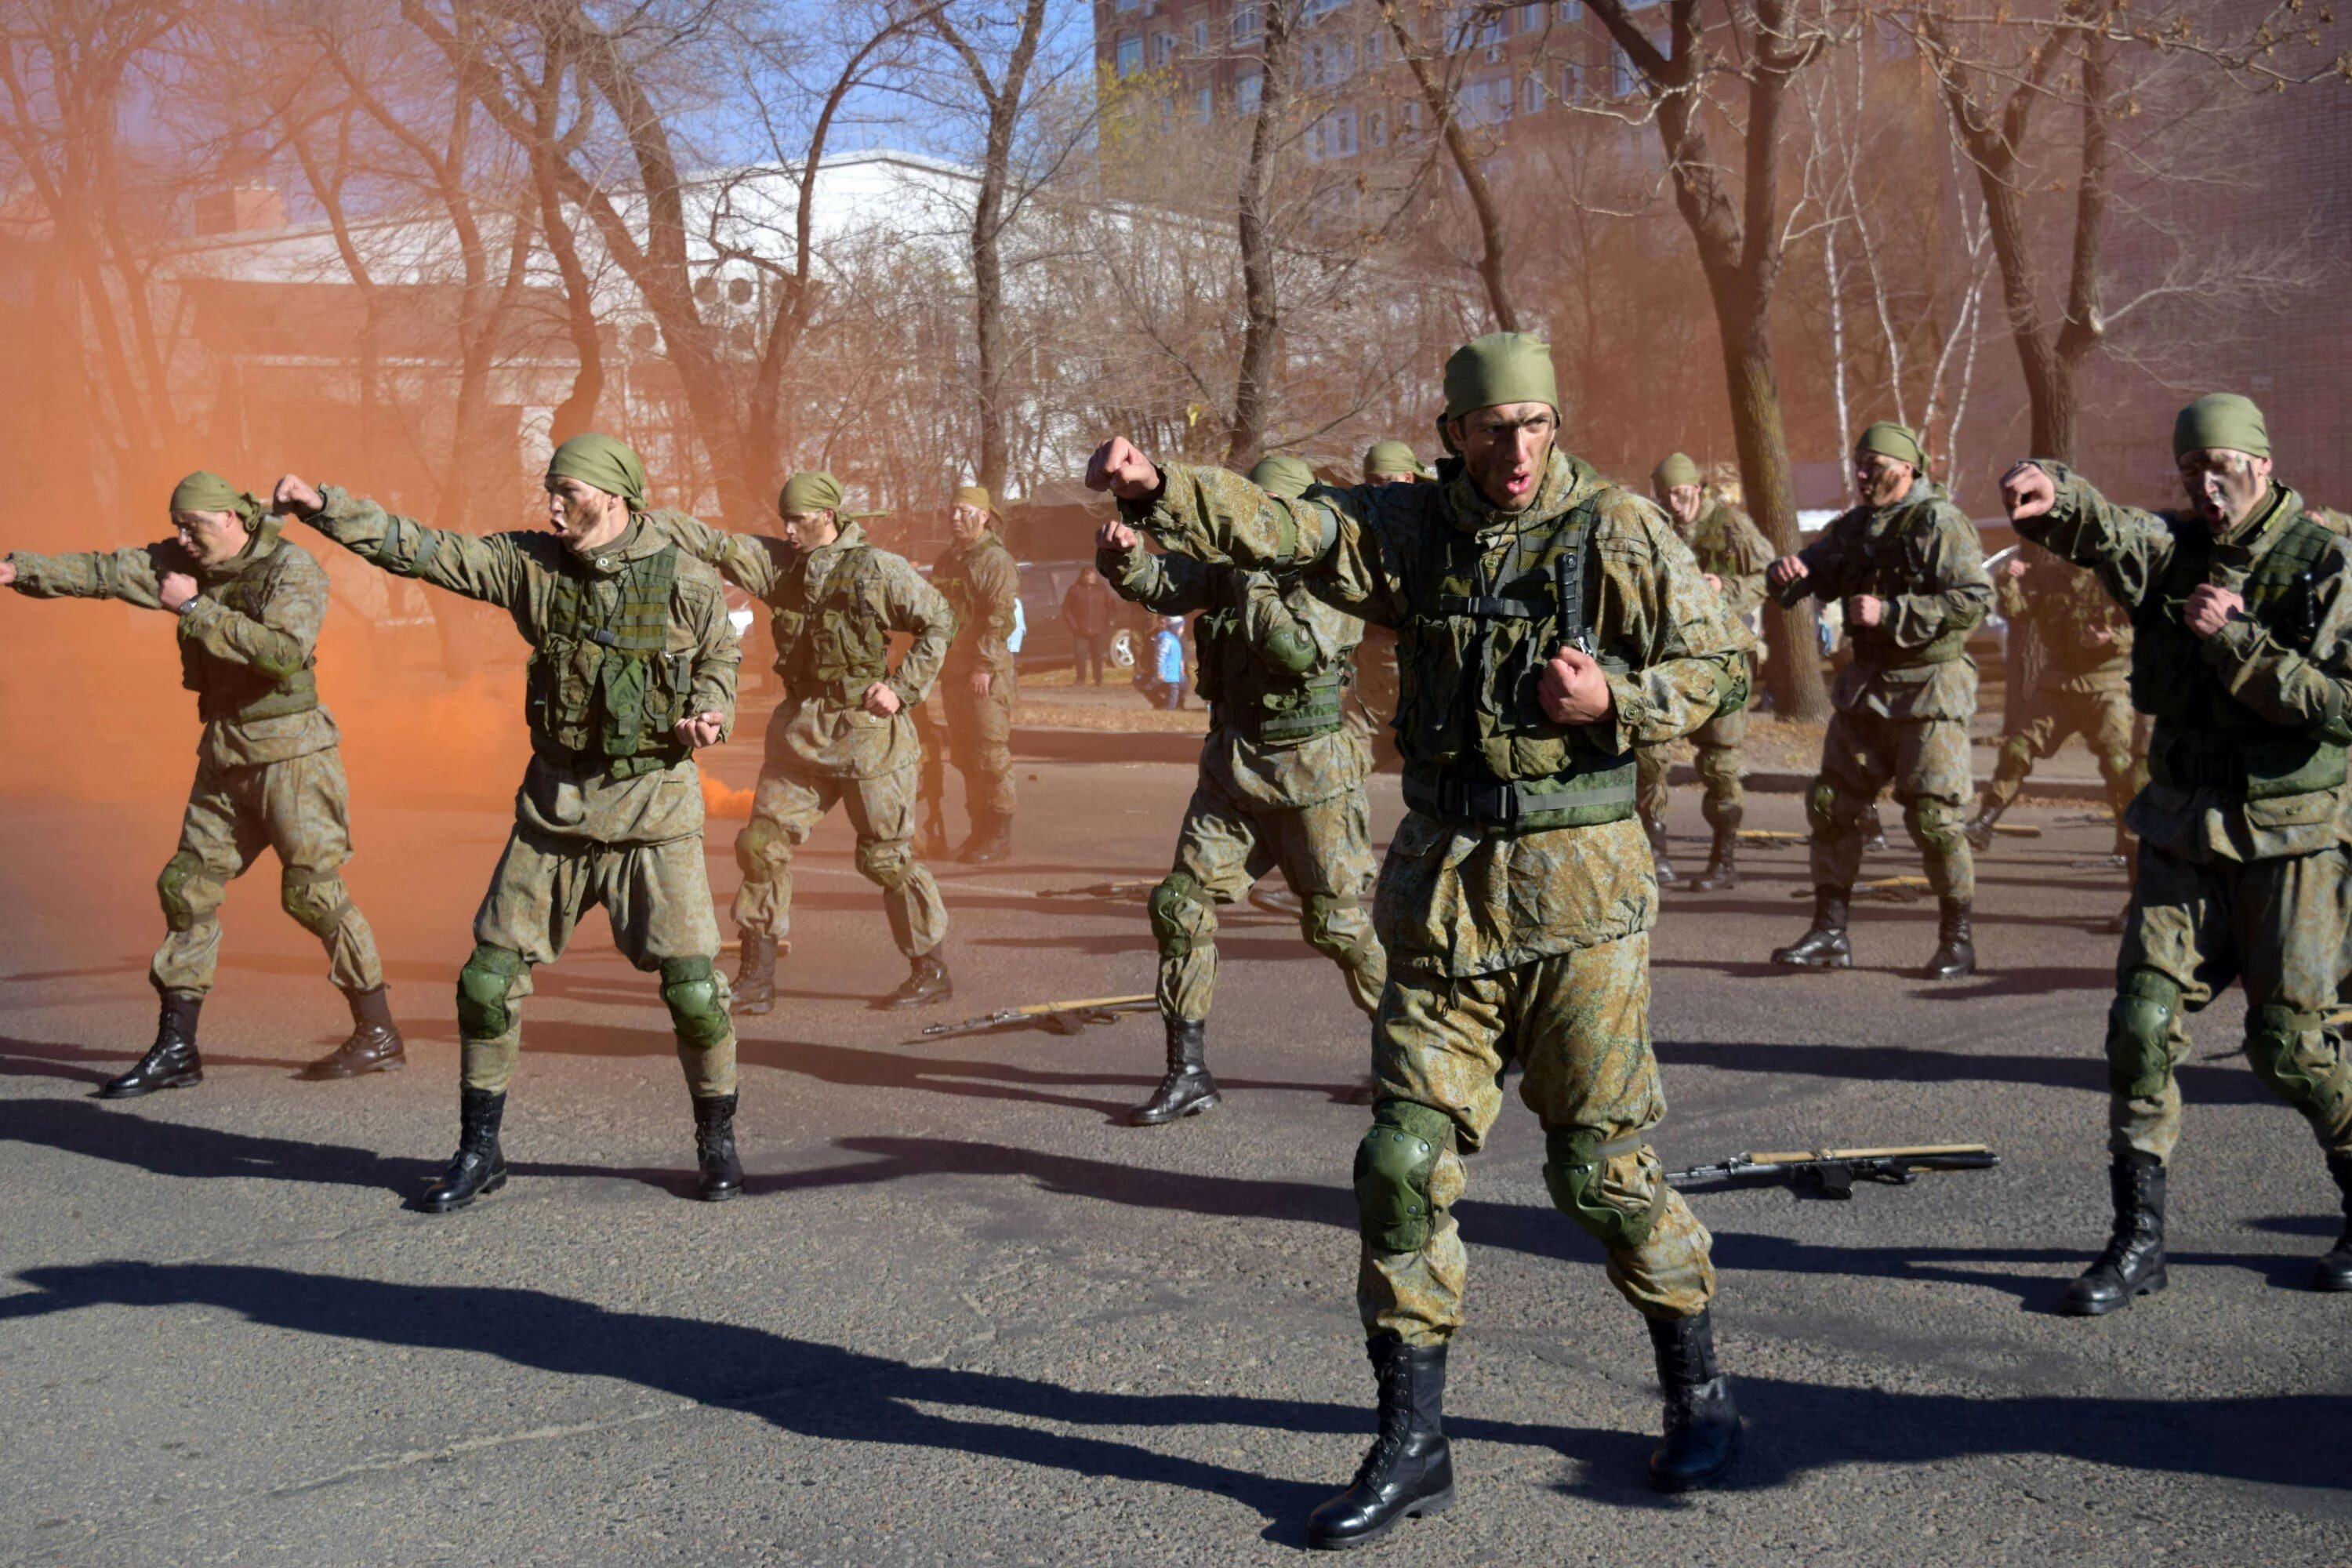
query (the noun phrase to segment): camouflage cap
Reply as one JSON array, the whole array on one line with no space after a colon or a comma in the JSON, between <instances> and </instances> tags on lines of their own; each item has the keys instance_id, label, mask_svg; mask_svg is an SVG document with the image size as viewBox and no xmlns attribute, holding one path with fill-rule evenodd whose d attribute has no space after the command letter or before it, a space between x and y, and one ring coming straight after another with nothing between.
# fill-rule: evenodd
<instances>
[{"instance_id":1,"label":"camouflage cap","mask_svg":"<svg viewBox=\"0 0 2352 1568\"><path fill-rule=\"evenodd\" d=\"M993 514L994 509L992 494L986 488L975 485L959 487L955 492L953 505L968 506Z\"/></svg>"},{"instance_id":2,"label":"camouflage cap","mask_svg":"<svg viewBox=\"0 0 2352 1568\"><path fill-rule=\"evenodd\" d=\"M841 485L831 474L821 471L803 471L792 475L780 494L778 507L780 515L803 514L840 510L844 494Z\"/></svg>"},{"instance_id":3,"label":"camouflage cap","mask_svg":"<svg viewBox=\"0 0 2352 1568\"><path fill-rule=\"evenodd\" d=\"M1412 447L1405 441L1390 439L1375 443L1365 452L1362 467L1365 481L1371 482L1382 476L1407 475L1421 478L1426 474Z\"/></svg>"},{"instance_id":4,"label":"camouflage cap","mask_svg":"<svg viewBox=\"0 0 2352 1568\"><path fill-rule=\"evenodd\" d=\"M1548 342L1533 334L1506 331L1484 335L1457 349L1444 365L1445 421L1451 421L1477 409L1517 403L1539 402L1559 410L1556 374Z\"/></svg>"}]
</instances>

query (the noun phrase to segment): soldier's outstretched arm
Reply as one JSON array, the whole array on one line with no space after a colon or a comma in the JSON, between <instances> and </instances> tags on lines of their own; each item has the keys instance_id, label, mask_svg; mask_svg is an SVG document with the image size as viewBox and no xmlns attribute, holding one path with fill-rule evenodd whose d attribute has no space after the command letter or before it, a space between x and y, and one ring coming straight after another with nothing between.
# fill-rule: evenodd
<instances>
[{"instance_id":1,"label":"soldier's outstretched arm","mask_svg":"<svg viewBox=\"0 0 2352 1568\"><path fill-rule=\"evenodd\" d=\"M142 608L160 609L162 579L168 573L192 573L195 567L175 540L111 551L48 555L16 550L3 558L9 574L0 584L33 598L80 597L118 599Z\"/></svg>"},{"instance_id":2,"label":"soldier's outstretched arm","mask_svg":"<svg viewBox=\"0 0 2352 1568\"><path fill-rule=\"evenodd\" d=\"M479 536L457 531L438 529L391 513L377 503L331 485L316 489L290 475L278 482L272 500L277 510L293 516L368 562L390 572L506 608L514 606L528 591L529 573L520 551L510 535Z\"/></svg>"},{"instance_id":3,"label":"soldier's outstretched arm","mask_svg":"<svg viewBox=\"0 0 2352 1568\"><path fill-rule=\"evenodd\" d=\"M1312 607L1303 611L1292 605L1271 574L1249 573L1242 577L1242 612L1247 643L1261 659L1276 668L1297 676L1315 673L1337 662L1356 639L1341 642L1344 628L1362 624L1319 602L1308 601Z\"/></svg>"},{"instance_id":4,"label":"soldier's outstretched arm","mask_svg":"<svg viewBox=\"0 0 2352 1568\"><path fill-rule=\"evenodd\" d=\"M910 634L913 641L887 682L905 707L919 705L928 698L941 669L954 630L953 612L943 594L931 585L912 564L896 556L884 558L890 563L885 585L886 627L891 631Z\"/></svg>"},{"instance_id":5,"label":"soldier's outstretched arm","mask_svg":"<svg viewBox=\"0 0 2352 1568\"><path fill-rule=\"evenodd\" d=\"M2308 605L2297 632L2308 630L2308 638L2280 636L2243 614L2229 617L2202 645L2203 655L2233 697L2268 720L2336 744L2352 743L2352 546L2340 537L2330 540L2327 550L2311 571Z\"/></svg>"},{"instance_id":6,"label":"soldier's outstretched arm","mask_svg":"<svg viewBox=\"0 0 2352 1568\"><path fill-rule=\"evenodd\" d=\"M1621 491L1605 504L1596 531L1598 548L1593 557L1601 576L1595 625L1602 649L1625 649L1629 670L1606 675L1614 710L1596 726L1614 732L1597 736L1614 751L1670 741L1689 733L1720 713L1743 707L1750 695L1739 635L1689 552L1655 506Z\"/></svg>"},{"instance_id":7,"label":"soldier's outstretched arm","mask_svg":"<svg viewBox=\"0 0 2352 1568\"><path fill-rule=\"evenodd\" d=\"M278 568L268 595L254 617L232 609L215 598L200 595L187 602L181 614L178 630L182 641L195 643L213 658L232 664L246 664L281 679L304 668L315 648L328 608L330 584L323 570L299 546L287 545L293 556Z\"/></svg>"},{"instance_id":8,"label":"soldier's outstretched arm","mask_svg":"<svg viewBox=\"0 0 2352 1568\"><path fill-rule=\"evenodd\" d=\"M1852 533L1842 517L1824 529L1811 542L1785 559L1799 563L1802 570L1782 581L1769 576L1767 592L1773 600L1783 606L1792 606L1810 595L1825 604L1844 597L1853 575ZM1776 561L1771 567L1776 573L1780 563Z\"/></svg>"},{"instance_id":9,"label":"soldier's outstretched arm","mask_svg":"<svg viewBox=\"0 0 2352 1568\"><path fill-rule=\"evenodd\" d=\"M742 651L733 626L729 620L724 595L708 575L698 585L682 577L675 591L682 613L680 618L695 639L688 711L695 715L718 715L719 740L730 737L736 716L737 683Z\"/></svg>"},{"instance_id":10,"label":"soldier's outstretched arm","mask_svg":"<svg viewBox=\"0 0 2352 1568\"><path fill-rule=\"evenodd\" d=\"M2002 480L2003 499L2017 533L2077 565L2092 569L2109 592L2127 607L2137 607L2161 581L2171 558L2173 541L2169 524L2159 514L2113 503L2063 463L2031 458L2015 466Z\"/></svg>"},{"instance_id":11,"label":"soldier's outstretched arm","mask_svg":"<svg viewBox=\"0 0 2352 1568\"><path fill-rule=\"evenodd\" d=\"M1395 543L1363 515L1365 490L1341 491L1321 487L1293 501L1276 499L1244 477L1222 468L1152 464L1123 438L1115 438L1097 451L1087 471L1088 487L1118 495L1121 518L1172 552L1196 559L1278 572L1303 571L1315 595L1376 624L1396 626L1402 618L1402 572Z\"/></svg>"},{"instance_id":12,"label":"soldier's outstretched arm","mask_svg":"<svg viewBox=\"0 0 2352 1568\"><path fill-rule=\"evenodd\" d=\"M1982 621L1993 604L1993 586L1983 564L1980 541L1974 524L1957 507L1939 505L1935 509L1936 531L1927 548L1924 570L1916 590L1890 596L1885 602L1883 625L1895 647L1906 649L1924 648L1948 631L1966 631Z\"/></svg>"},{"instance_id":13,"label":"soldier's outstretched arm","mask_svg":"<svg viewBox=\"0 0 2352 1568\"><path fill-rule=\"evenodd\" d=\"M1202 562L1181 555L1154 556L1142 549L1135 531L1121 521L1106 524L1097 535L1097 568L1118 596L1163 616L1185 615L1211 607L1211 572Z\"/></svg>"},{"instance_id":14,"label":"soldier's outstretched arm","mask_svg":"<svg viewBox=\"0 0 2352 1568\"><path fill-rule=\"evenodd\" d=\"M772 595L783 574L783 561L791 547L779 538L727 532L685 513L661 510L644 513L646 525L662 538L719 570L729 580L763 602Z\"/></svg>"}]
</instances>

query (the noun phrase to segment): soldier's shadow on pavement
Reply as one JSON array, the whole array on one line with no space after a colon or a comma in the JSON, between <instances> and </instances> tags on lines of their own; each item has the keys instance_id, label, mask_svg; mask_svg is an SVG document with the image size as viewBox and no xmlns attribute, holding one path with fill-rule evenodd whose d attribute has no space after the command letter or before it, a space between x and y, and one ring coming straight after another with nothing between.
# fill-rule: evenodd
<instances>
[{"instance_id":1,"label":"soldier's shadow on pavement","mask_svg":"<svg viewBox=\"0 0 2352 1568\"><path fill-rule=\"evenodd\" d=\"M712 1320L617 1311L533 1289L379 1282L241 1265L110 1263L26 1269L16 1277L32 1291L0 1300L0 1322L103 1305L211 1308L235 1311L257 1325L365 1342L488 1354L520 1367L566 1377L612 1378L719 1409L748 1412L786 1431L832 1443L920 1447L1098 1477L1226 1495L1275 1523L1268 1535L1283 1539L1338 1480L1294 1481L1155 1449L1122 1436L1065 1432L1037 1426L1138 1429L1243 1426L1369 1436L1369 1414L1328 1404L1212 1394L1083 1392L1013 1375L929 1367Z\"/></svg>"},{"instance_id":2,"label":"soldier's shadow on pavement","mask_svg":"<svg viewBox=\"0 0 2352 1568\"><path fill-rule=\"evenodd\" d=\"M1660 1040L1654 1048L1662 1065L1707 1068L1733 1073L1791 1074L1802 1077L1939 1084L1975 1081L2074 1089L2104 1097L2108 1094L2105 1062L2095 1052L2079 1056L2048 1056L1894 1046L1799 1044L1761 1042L1693 1042ZM2175 1073L2185 1099L2195 1104L2272 1104L2274 1099L2243 1066L2219 1067L2186 1062Z\"/></svg>"},{"instance_id":3,"label":"soldier's shadow on pavement","mask_svg":"<svg viewBox=\"0 0 2352 1568\"><path fill-rule=\"evenodd\" d=\"M147 1036L143 1029L135 1037L127 1035L120 1047L96 1047L57 1042L41 1042L0 1036L0 1078L47 1078L98 1086L125 1071L137 1061L146 1047ZM288 1058L245 1057L221 1054L207 1048L203 1055L207 1066L289 1068L301 1064Z\"/></svg>"}]
</instances>

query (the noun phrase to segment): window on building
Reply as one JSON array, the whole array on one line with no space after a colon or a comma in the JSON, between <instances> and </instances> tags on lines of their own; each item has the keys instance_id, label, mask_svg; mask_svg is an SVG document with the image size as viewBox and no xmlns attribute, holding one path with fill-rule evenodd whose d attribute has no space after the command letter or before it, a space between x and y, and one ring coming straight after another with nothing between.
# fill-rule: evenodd
<instances>
[{"instance_id":1,"label":"window on building","mask_svg":"<svg viewBox=\"0 0 2352 1568\"><path fill-rule=\"evenodd\" d=\"M1303 79L1309 87L1333 87L1344 82L1354 73L1355 52L1353 42L1318 42L1309 45L1303 57Z\"/></svg>"},{"instance_id":2,"label":"window on building","mask_svg":"<svg viewBox=\"0 0 2352 1568\"><path fill-rule=\"evenodd\" d=\"M1543 30L1546 24L1547 5L1538 0L1538 3L1519 5L1517 8L1517 17L1515 30L1522 35L1538 33Z\"/></svg>"},{"instance_id":3,"label":"window on building","mask_svg":"<svg viewBox=\"0 0 2352 1568\"><path fill-rule=\"evenodd\" d=\"M1139 38L1126 38L1118 42L1116 53L1116 75L1122 79L1139 72L1143 64L1143 41Z\"/></svg>"},{"instance_id":4,"label":"window on building","mask_svg":"<svg viewBox=\"0 0 2352 1568\"><path fill-rule=\"evenodd\" d=\"M1262 74L1253 73L1239 77L1235 85L1236 110L1243 115L1253 115L1258 112L1262 100L1263 85Z\"/></svg>"},{"instance_id":5,"label":"window on building","mask_svg":"<svg viewBox=\"0 0 2352 1568\"><path fill-rule=\"evenodd\" d=\"M1305 0L1299 10L1299 21L1304 26L1313 26L1344 5L1348 0Z\"/></svg>"},{"instance_id":6,"label":"window on building","mask_svg":"<svg viewBox=\"0 0 2352 1568\"><path fill-rule=\"evenodd\" d=\"M1198 124L1206 125L1213 121L1214 111L1214 90L1213 87L1203 86L1197 90L1195 108L1195 118Z\"/></svg>"},{"instance_id":7,"label":"window on building","mask_svg":"<svg viewBox=\"0 0 2352 1568\"><path fill-rule=\"evenodd\" d=\"M1370 145L1376 148L1382 148L1388 146L1388 120L1385 111L1374 109L1368 116L1367 135Z\"/></svg>"},{"instance_id":8,"label":"window on building","mask_svg":"<svg viewBox=\"0 0 2352 1568\"><path fill-rule=\"evenodd\" d=\"M1567 24L1580 21L1585 14L1584 0L1557 0L1557 18L1560 23Z\"/></svg>"},{"instance_id":9,"label":"window on building","mask_svg":"<svg viewBox=\"0 0 2352 1568\"><path fill-rule=\"evenodd\" d=\"M1174 34L1160 34L1153 38L1153 62L1156 68L1166 68L1172 65L1176 52L1177 37Z\"/></svg>"},{"instance_id":10,"label":"window on building","mask_svg":"<svg viewBox=\"0 0 2352 1568\"><path fill-rule=\"evenodd\" d=\"M1498 124L1509 119L1513 109L1514 87L1509 77L1489 77L1472 80L1465 85L1460 99L1460 118L1465 124L1477 126Z\"/></svg>"},{"instance_id":11,"label":"window on building","mask_svg":"<svg viewBox=\"0 0 2352 1568\"><path fill-rule=\"evenodd\" d=\"M1142 0L1115 0L1114 12L1123 15L1137 10Z\"/></svg>"},{"instance_id":12,"label":"window on building","mask_svg":"<svg viewBox=\"0 0 2352 1568\"><path fill-rule=\"evenodd\" d=\"M1570 61L1561 66L1559 79L1559 95L1561 102L1579 105L1585 100L1585 68L1581 61Z\"/></svg>"},{"instance_id":13,"label":"window on building","mask_svg":"<svg viewBox=\"0 0 2352 1568\"><path fill-rule=\"evenodd\" d=\"M1263 6L1256 3L1235 4L1232 15L1232 35L1234 44L1245 44L1255 42L1264 35Z\"/></svg>"},{"instance_id":14,"label":"window on building","mask_svg":"<svg viewBox=\"0 0 2352 1568\"><path fill-rule=\"evenodd\" d=\"M1475 47L1498 47L1505 41L1507 11L1485 5L1473 5L1455 15L1448 24L1447 52L1457 52Z\"/></svg>"},{"instance_id":15,"label":"window on building","mask_svg":"<svg viewBox=\"0 0 2352 1568\"><path fill-rule=\"evenodd\" d=\"M1196 54L1205 55L1210 49L1210 24L1205 18L1192 22L1192 47Z\"/></svg>"},{"instance_id":16,"label":"window on building","mask_svg":"<svg viewBox=\"0 0 2352 1568\"><path fill-rule=\"evenodd\" d=\"M1400 105L1397 117L1397 122L1402 134L1408 138L1418 139L1422 130L1422 101L1418 99L1408 99Z\"/></svg>"},{"instance_id":17,"label":"window on building","mask_svg":"<svg viewBox=\"0 0 2352 1568\"><path fill-rule=\"evenodd\" d=\"M1539 75L1531 74L1522 82L1520 113L1533 115L1541 112L1545 105L1545 90L1543 79Z\"/></svg>"},{"instance_id":18,"label":"window on building","mask_svg":"<svg viewBox=\"0 0 2352 1568\"><path fill-rule=\"evenodd\" d=\"M1343 108L1327 116L1322 123L1325 156L1328 158L1353 157L1360 152L1358 112L1352 108Z\"/></svg>"}]
</instances>

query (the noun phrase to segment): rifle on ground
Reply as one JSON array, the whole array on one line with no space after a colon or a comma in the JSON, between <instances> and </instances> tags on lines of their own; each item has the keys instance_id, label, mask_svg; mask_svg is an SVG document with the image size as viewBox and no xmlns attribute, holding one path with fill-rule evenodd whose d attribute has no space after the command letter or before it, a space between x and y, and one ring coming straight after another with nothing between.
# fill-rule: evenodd
<instances>
[{"instance_id":1,"label":"rifle on ground","mask_svg":"<svg viewBox=\"0 0 2352 1568\"><path fill-rule=\"evenodd\" d=\"M920 1032L924 1038L1013 1027L1035 1026L1058 1035L1078 1035L1087 1026L1114 1022L1118 1015L1153 1010L1158 1005L1153 994L1142 994L1049 1002L1006 1009L958 1022L926 1026Z\"/></svg>"},{"instance_id":2,"label":"rifle on ground","mask_svg":"<svg viewBox=\"0 0 2352 1568\"><path fill-rule=\"evenodd\" d=\"M1664 1179L1679 1188L1686 1184L1738 1184L1785 1179L1797 1189L1832 1199L1850 1199L1857 1179L1907 1185L1927 1171L1991 1169L2000 1163L1999 1154L1982 1143L1782 1152L1739 1153L1716 1163L1667 1173Z\"/></svg>"}]
</instances>

